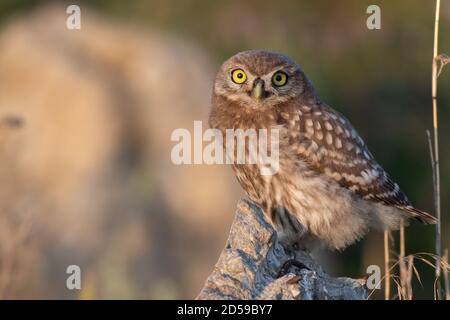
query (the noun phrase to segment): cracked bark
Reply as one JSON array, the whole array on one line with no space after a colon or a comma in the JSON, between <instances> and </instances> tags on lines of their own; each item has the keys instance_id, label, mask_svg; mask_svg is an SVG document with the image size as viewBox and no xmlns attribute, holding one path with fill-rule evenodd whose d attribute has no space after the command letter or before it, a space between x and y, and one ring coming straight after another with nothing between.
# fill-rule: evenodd
<instances>
[{"instance_id":1,"label":"cracked bark","mask_svg":"<svg viewBox=\"0 0 450 320\"><path fill-rule=\"evenodd\" d=\"M350 278L334 278L326 274L321 267L308 253L302 251L294 252L287 252L278 241L276 233L272 226L266 221L260 208L248 200L241 200L238 205L235 219L233 223L227 243L213 270L196 299L240 299L244 300L253 299L285 299L290 300L297 299L304 300L327 299L367 299L367 289L364 283ZM290 259L294 259L304 264L308 269L301 269L295 266L290 267L286 274L277 279L278 273L282 265Z\"/></svg>"}]
</instances>

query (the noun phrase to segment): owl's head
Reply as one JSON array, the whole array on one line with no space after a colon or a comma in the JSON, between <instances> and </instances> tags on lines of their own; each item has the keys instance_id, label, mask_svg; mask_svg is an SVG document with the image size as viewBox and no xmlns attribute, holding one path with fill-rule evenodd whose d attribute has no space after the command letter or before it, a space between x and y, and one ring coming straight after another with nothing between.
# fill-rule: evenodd
<instances>
[{"instance_id":1,"label":"owl's head","mask_svg":"<svg viewBox=\"0 0 450 320\"><path fill-rule=\"evenodd\" d=\"M214 85L214 95L216 96L243 107L249 107L255 109L264 109L276 106L294 99L305 98L312 95L312 87L300 67L288 57L282 54L259 50L252 50L238 53L223 63L216 77Z\"/></svg>"}]
</instances>

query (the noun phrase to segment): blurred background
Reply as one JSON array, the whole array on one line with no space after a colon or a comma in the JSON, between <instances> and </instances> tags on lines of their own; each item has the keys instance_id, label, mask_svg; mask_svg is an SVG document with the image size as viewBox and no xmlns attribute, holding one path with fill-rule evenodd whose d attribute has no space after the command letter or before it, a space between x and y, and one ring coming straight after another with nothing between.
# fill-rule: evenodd
<instances>
[{"instance_id":1,"label":"blurred background","mask_svg":"<svg viewBox=\"0 0 450 320\"><path fill-rule=\"evenodd\" d=\"M81 30L67 30L66 4L62 1L1 0L0 8L0 299L25 298L83 298L170 299L195 297L214 265L225 243L238 199L243 195L229 167L201 165L177 166L170 161L170 133L177 128L187 128L192 132L194 119L207 121L212 82L221 62L238 51L259 48L286 53L299 63L313 82L323 100L347 116L363 137L374 155L419 208L433 212L431 166L425 130L432 127L430 90L434 13L434 1L376 1L372 0L318 1L280 0L276 1L144 0L123 1L113 0L71 1L81 7ZM339 253L325 252L318 256L327 272L335 276L361 277L369 264L383 265L383 234L373 232L362 241ZM444 70L439 79L439 103L443 225L443 246L449 248L450 238L448 215L450 179L450 70ZM413 221L406 231L406 253L434 252L434 228L423 226ZM433 268L417 262L423 285L414 279L414 298L433 298ZM440 52L450 53L450 2L442 0L441 17ZM82 291L66 289L66 267L72 264L80 265L82 272ZM382 29L371 31L366 28L366 9L371 3L381 6Z\"/></svg>"}]
</instances>

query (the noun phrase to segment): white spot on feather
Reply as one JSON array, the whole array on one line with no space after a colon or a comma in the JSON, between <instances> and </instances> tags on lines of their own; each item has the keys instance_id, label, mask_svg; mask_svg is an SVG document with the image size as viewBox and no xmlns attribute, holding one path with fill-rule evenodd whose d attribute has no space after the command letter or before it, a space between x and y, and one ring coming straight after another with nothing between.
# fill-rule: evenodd
<instances>
[{"instance_id":1,"label":"white spot on feather","mask_svg":"<svg viewBox=\"0 0 450 320\"><path fill-rule=\"evenodd\" d=\"M331 134L330 133L326 133L326 142L331 145L333 143L333 139Z\"/></svg>"},{"instance_id":2,"label":"white spot on feather","mask_svg":"<svg viewBox=\"0 0 450 320\"><path fill-rule=\"evenodd\" d=\"M335 146L338 150L339 149L342 147L342 143L340 139L341 138L336 137L338 138L335 138Z\"/></svg>"}]
</instances>

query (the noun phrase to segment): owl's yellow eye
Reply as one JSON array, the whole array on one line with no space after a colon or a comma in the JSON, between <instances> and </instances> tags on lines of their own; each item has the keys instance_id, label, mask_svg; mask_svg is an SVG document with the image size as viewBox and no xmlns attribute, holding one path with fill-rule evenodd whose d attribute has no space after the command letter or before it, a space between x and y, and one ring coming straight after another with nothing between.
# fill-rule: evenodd
<instances>
[{"instance_id":1,"label":"owl's yellow eye","mask_svg":"<svg viewBox=\"0 0 450 320\"><path fill-rule=\"evenodd\" d=\"M236 84L241 84L245 82L247 78L247 76L245 72L241 69L237 69L232 71L232 78L233 82L238 83Z\"/></svg>"},{"instance_id":2,"label":"owl's yellow eye","mask_svg":"<svg viewBox=\"0 0 450 320\"><path fill-rule=\"evenodd\" d=\"M273 85L279 87L285 85L287 82L287 74L283 72L279 71L272 76L272 81Z\"/></svg>"}]
</instances>

